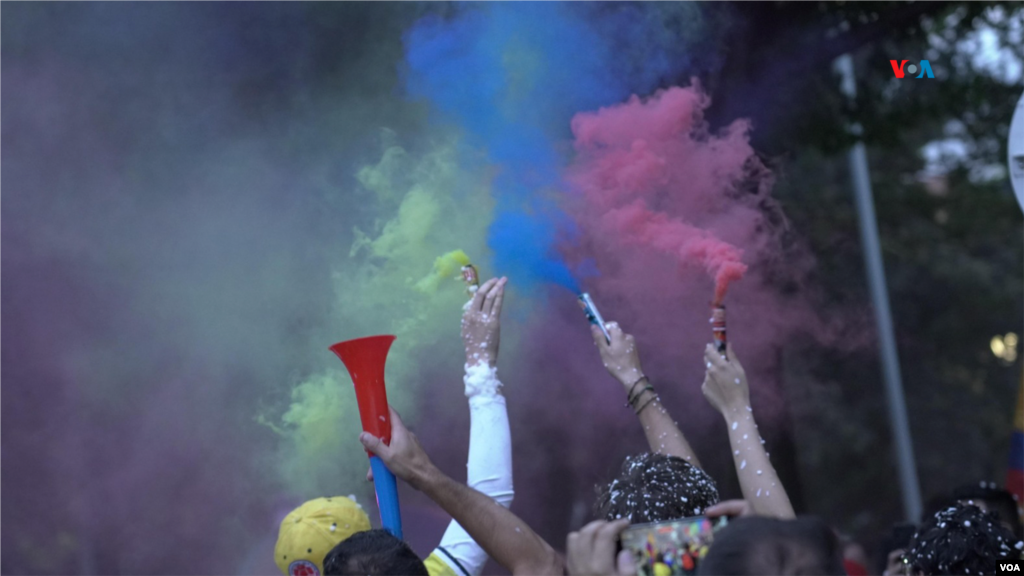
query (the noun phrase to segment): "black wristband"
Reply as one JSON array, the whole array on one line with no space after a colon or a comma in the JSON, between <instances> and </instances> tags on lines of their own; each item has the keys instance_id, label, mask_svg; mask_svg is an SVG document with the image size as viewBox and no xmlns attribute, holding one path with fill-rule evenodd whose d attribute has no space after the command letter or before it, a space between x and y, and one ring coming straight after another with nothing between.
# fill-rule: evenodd
<instances>
[{"instance_id":1,"label":"black wristband","mask_svg":"<svg viewBox=\"0 0 1024 576\"><path fill-rule=\"evenodd\" d=\"M648 378L644 375L641 375L631 386L627 393L627 400L629 400L632 395L633 391L639 383Z\"/></svg>"},{"instance_id":2,"label":"black wristband","mask_svg":"<svg viewBox=\"0 0 1024 576\"><path fill-rule=\"evenodd\" d=\"M636 402L640 399L644 392L654 390L652 385L648 383L647 385L640 389L640 391L630 398L627 398L627 406L635 407Z\"/></svg>"},{"instance_id":3,"label":"black wristband","mask_svg":"<svg viewBox=\"0 0 1024 576\"><path fill-rule=\"evenodd\" d=\"M639 415L642 411L644 409L649 405L655 401L659 399L659 397L655 394L651 399L646 402L637 409L635 411L636 415Z\"/></svg>"}]
</instances>

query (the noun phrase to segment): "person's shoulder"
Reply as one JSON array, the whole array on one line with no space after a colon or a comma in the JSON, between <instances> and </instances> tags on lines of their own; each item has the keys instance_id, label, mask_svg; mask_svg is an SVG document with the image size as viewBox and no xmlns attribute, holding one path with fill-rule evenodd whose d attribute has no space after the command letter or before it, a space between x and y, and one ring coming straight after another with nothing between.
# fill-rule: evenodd
<instances>
[{"instance_id":1,"label":"person's shoulder","mask_svg":"<svg viewBox=\"0 0 1024 576\"><path fill-rule=\"evenodd\" d=\"M424 564L430 576L463 576L456 572L442 556L440 550L435 550L424 560Z\"/></svg>"}]
</instances>

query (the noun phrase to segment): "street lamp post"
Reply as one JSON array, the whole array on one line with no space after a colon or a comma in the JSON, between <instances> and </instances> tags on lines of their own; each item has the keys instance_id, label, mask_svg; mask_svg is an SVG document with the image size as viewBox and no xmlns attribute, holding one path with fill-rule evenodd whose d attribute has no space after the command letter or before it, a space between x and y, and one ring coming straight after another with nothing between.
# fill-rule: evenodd
<instances>
[{"instance_id":1,"label":"street lamp post","mask_svg":"<svg viewBox=\"0 0 1024 576\"><path fill-rule=\"evenodd\" d=\"M878 231L865 146L859 138L862 132L861 125L852 125L851 130L859 139L849 151L849 166L851 172L867 276L878 334L884 381L889 411L890 426L895 442L898 470L905 518L910 522L918 523L923 509L900 371L899 362ZM835 66L842 76L841 91L852 100L856 97L856 87L852 57L847 53L836 59Z\"/></svg>"}]
</instances>

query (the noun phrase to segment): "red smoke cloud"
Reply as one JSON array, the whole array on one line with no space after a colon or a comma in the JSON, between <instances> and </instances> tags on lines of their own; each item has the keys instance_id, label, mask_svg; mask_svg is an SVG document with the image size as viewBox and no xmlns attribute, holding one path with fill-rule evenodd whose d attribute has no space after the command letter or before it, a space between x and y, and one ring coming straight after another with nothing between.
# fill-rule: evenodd
<instances>
[{"instance_id":1,"label":"red smoke cloud","mask_svg":"<svg viewBox=\"0 0 1024 576\"><path fill-rule=\"evenodd\" d=\"M631 243L643 245L671 255L682 265L701 265L715 281L715 304L720 303L729 284L743 276L748 266L742 262L743 251L717 235L713 229L714 216L729 209L739 185L761 166L747 140L749 125L744 121L736 121L718 136L708 135L701 114L710 102L698 88L671 88L645 100L634 96L626 103L592 112L579 113L571 120L577 157L570 170L569 179L598 213L601 224L607 231Z\"/></svg>"}]
</instances>

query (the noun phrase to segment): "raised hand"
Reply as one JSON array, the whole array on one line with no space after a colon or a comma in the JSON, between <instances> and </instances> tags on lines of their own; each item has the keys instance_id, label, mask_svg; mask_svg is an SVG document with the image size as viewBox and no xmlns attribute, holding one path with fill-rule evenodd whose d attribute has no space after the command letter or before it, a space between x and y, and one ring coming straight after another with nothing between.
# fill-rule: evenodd
<instances>
[{"instance_id":1,"label":"raised hand","mask_svg":"<svg viewBox=\"0 0 1024 576\"><path fill-rule=\"evenodd\" d=\"M651 451L681 458L694 465L699 467L699 461L677 425L662 405L652 385L646 378L641 366L637 346L633 336L625 333L616 322L607 322L605 326L612 341L607 341L599 327L592 324L591 332L605 368L622 385L628 404L636 413L642 425Z\"/></svg>"},{"instance_id":2,"label":"raised hand","mask_svg":"<svg viewBox=\"0 0 1024 576\"><path fill-rule=\"evenodd\" d=\"M731 342L727 349L728 360L717 351L714 345L710 344L706 346L704 357L707 369L702 391L710 404L723 415L733 412L745 411L750 404L748 382L743 368L733 352Z\"/></svg>"},{"instance_id":3,"label":"raised hand","mask_svg":"<svg viewBox=\"0 0 1024 576\"><path fill-rule=\"evenodd\" d=\"M611 337L611 343L607 342L599 327L591 324L591 331L605 368L614 377L627 389L644 376L640 362L637 348L633 335L625 334L616 322L607 322L605 326Z\"/></svg>"},{"instance_id":4,"label":"raised hand","mask_svg":"<svg viewBox=\"0 0 1024 576\"><path fill-rule=\"evenodd\" d=\"M466 354L466 364L471 366L480 363L486 363L492 367L496 365L500 336L500 316L507 277L492 278L480 286L467 306L463 315L461 332Z\"/></svg>"},{"instance_id":5,"label":"raised hand","mask_svg":"<svg viewBox=\"0 0 1024 576\"><path fill-rule=\"evenodd\" d=\"M360 433L359 440L366 449L381 458L389 470L396 476L418 489L420 483L436 469L423 449L415 435L406 428L399 415L394 409L389 407L391 422L391 444L386 444L379 438L367 432ZM368 474L368 479L373 478Z\"/></svg>"}]
</instances>

